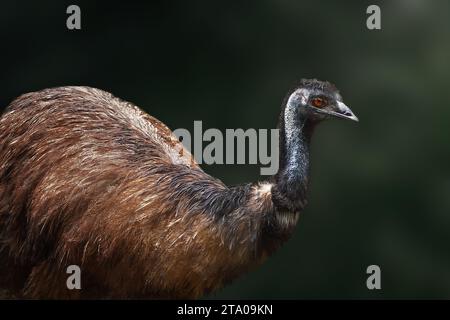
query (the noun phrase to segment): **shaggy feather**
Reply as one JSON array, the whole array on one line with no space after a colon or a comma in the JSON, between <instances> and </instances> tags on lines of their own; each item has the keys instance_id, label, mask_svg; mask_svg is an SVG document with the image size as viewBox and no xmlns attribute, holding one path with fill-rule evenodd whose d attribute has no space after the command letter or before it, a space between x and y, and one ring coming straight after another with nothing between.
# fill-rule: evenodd
<instances>
[{"instance_id":1,"label":"shaggy feather","mask_svg":"<svg viewBox=\"0 0 450 320\"><path fill-rule=\"evenodd\" d=\"M31 298L194 298L217 289L263 259L289 235L292 222L280 222L275 217L269 184L252 184L230 187L204 173L167 127L135 106L101 90L85 87L62 87L26 94L12 102L0 121L0 286L9 290L11 296ZM82 291L66 289L66 267L72 264L80 265L82 272Z\"/></svg>"}]
</instances>

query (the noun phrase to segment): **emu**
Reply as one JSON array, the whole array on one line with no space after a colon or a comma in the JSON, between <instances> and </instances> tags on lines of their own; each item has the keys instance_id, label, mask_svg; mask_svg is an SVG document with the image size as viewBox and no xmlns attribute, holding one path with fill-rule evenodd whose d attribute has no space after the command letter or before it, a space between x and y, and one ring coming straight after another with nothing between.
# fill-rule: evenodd
<instances>
[{"instance_id":1,"label":"emu","mask_svg":"<svg viewBox=\"0 0 450 320\"><path fill-rule=\"evenodd\" d=\"M132 104L119 99L104 91L88 87L59 87L22 95L10 104L0 119L0 289L6 297L15 298L47 299L196 298L214 291L260 263L289 238L305 205L309 178L310 141L315 125L326 118L358 119L344 103L338 90L328 82L303 79L297 88L290 92L282 106L278 126L280 130L279 171L265 181L229 187L204 172L168 127ZM68 265L79 265L82 271L82 290L68 290L66 286Z\"/></svg>"}]
</instances>

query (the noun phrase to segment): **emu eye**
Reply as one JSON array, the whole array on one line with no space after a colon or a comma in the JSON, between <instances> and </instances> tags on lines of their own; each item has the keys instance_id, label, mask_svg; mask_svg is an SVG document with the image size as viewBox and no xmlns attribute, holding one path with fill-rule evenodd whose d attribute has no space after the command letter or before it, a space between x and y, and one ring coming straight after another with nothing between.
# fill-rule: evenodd
<instances>
[{"instance_id":1,"label":"emu eye","mask_svg":"<svg viewBox=\"0 0 450 320\"><path fill-rule=\"evenodd\" d=\"M322 108L327 105L327 101L325 99L321 98L313 98L311 102L312 105L317 108Z\"/></svg>"}]
</instances>

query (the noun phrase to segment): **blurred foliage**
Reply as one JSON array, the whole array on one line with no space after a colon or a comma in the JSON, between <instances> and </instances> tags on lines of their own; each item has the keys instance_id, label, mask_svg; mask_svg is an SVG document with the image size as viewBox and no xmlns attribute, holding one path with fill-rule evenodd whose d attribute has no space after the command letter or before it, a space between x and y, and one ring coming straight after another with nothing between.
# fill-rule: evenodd
<instances>
[{"instance_id":1,"label":"blurred foliage","mask_svg":"<svg viewBox=\"0 0 450 320\"><path fill-rule=\"evenodd\" d=\"M65 26L66 8L73 1L2 1L0 13L0 89L0 105L5 108L12 99L23 93L48 87L66 85L86 85L98 87L137 104L173 128L192 128L193 120L203 120L203 128L275 128L280 105L287 91L302 77L314 77L336 83L345 100L361 120L359 124L336 121L322 124L314 137L312 181L309 206L303 215L293 238L266 263L211 297L214 298L450 298L450 95L450 2L444 0L342 1L299 1L295 0L238 2L200 1L105 2L77 1L82 10L82 31L68 31ZM258 166L237 166L206 166L205 170L231 184L260 179ZM365 269L371 264L380 265L382 272L382 291L367 291ZM382 30L370 32L366 27L366 9L369 4L379 4L382 12Z\"/></svg>"}]
</instances>

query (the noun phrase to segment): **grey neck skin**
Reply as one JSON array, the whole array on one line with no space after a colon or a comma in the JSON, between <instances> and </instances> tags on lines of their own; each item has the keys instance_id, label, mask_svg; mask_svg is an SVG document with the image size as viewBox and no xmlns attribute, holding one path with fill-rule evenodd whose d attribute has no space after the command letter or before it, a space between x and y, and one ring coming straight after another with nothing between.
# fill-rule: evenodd
<instances>
[{"instance_id":1,"label":"grey neck skin","mask_svg":"<svg viewBox=\"0 0 450 320\"><path fill-rule=\"evenodd\" d=\"M283 151L285 151L286 156L284 169L286 177L288 180L288 184L297 183L303 183L307 178L309 171L309 140L305 135L303 131L306 124L306 120L302 118L302 116L298 114L298 109L289 108L285 108L284 117L284 126L285 126Z\"/></svg>"},{"instance_id":2,"label":"grey neck skin","mask_svg":"<svg viewBox=\"0 0 450 320\"><path fill-rule=\"evenodd\" d=\"M279 210L296 212L302 210L306 202L306 195L309 177L309 169L310 139L315 124L307 118L301 111L294 99L299 99L297 95L293 95L288 101L280 117L279 127L280 129L280 165L279 172L274 176L275 184L272 198L275 205Z\"/></svg>"}]
</instances>

